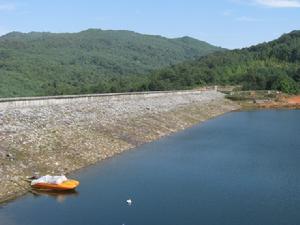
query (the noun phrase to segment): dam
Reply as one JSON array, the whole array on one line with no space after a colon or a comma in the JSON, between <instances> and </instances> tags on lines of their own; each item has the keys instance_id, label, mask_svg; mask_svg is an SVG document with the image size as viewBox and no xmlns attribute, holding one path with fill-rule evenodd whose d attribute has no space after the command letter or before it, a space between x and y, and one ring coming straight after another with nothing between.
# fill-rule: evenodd
<instances>
[{"instance_id":1,"label":"dam","mask_svg":"<svg viewBox=\"0 0 300 225\"><path fill-rule=\"evenodd\" d=\"M226 99L223 94L214 90L193 90L188 91L154 92L111 94L68 96L23 98L13 99L0 99L0 192L0 198L2 202L28 192L29 186L24 180L25 176L52 174L64 174L74 171L128 150L199 123L206 120L239 108L238 105Z\"/></svg>"}]
</instances>

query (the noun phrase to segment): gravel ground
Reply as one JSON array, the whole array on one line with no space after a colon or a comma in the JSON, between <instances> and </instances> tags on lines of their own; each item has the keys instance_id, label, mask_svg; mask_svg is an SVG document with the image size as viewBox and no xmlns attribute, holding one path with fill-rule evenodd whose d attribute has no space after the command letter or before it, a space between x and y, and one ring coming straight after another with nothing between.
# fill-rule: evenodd
<instances>
[{"instance_id":1,"label":"gravel ground","mask_svg":"<svg viewBox=\"0 0 300 225\"><path fill-rule=\"evenodd\" d=\"M131 95L112 96L93 98L88 101L80 99L73 99L65 103L55 103L47 105L34 106L6 107L0 105L0 202L25 193L29 188L28 184L23 180L26 176L52 174L64 174L81 168L120 153L144 143L152 141L161 137L238 108L236 104L224 98L224 94L214 91L192 91L190 92L177 92L165 94Z\"/></svg>"}]
</instances>

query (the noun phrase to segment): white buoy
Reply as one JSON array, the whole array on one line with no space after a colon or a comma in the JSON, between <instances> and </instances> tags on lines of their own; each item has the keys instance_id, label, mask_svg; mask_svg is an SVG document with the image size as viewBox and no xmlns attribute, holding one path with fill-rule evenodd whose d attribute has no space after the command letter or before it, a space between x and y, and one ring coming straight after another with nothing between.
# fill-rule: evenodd
<instances>
[{"instance_id":1,"label":"white buoy","mask_svg":"<svg viewBox=\"0 0 300 225\"><path fill-rule=\"evenodd\" d=\"M126 201L129 206L133 205L132 204L132 200L130 199L129 199L127 200Z\"/></svg>"}]
</instances>

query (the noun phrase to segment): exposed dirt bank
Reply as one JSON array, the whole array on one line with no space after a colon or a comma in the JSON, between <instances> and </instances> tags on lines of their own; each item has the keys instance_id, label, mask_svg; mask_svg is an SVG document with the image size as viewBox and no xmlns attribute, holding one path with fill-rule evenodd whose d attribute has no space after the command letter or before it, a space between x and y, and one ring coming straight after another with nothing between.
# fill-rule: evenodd
<instances>
[{"instance_id":1,"label":"exposed dirt bank","mask_svg":"<svg viewBox=\"0 0 300 225\"><path fill-rule=\"evenodd\" d=\"M0 105L0 202L27 193L29 186L23 179L27 176L35 174L65 174L120 153L144 143L152 141L174 132L181 130L208 119L239 108L237 104L225 99L223 94L215 91L189 92L178 92L163 94L108 96L86 100L72 99L62 104L56 103L45 105L37 105L6 107Z\"/></svg>"},{"instance_id":2,"label":"exposed dirt bank","mask_svg":"<svg viewBox=\"0 0 300 225\"><path fill-rule=\"evenodd\" d=\"M264 100L252 102L240 102L244 109L250 108L255 109L300 109L300 96L292 96L294 97L287 96L269 100Z\"/></svg>"},{"instance_id":3,"label":"exposed dirt bank","mask_svg":"<svg viewBox=\"0 0 300 225\"><path fill-rule=\"evenodd\" d=\"M260 90L258 91L233 91L226 95L226 98L238 102L242 107L242 109L296 109L300 109L300 96L293 96L276 91L264 90Z\"/></svg>"},{"instance_id":4,"label":"exposed dirt bank","mask_svg":"<svg viewBox=\"0 0 300 225\"><path fill-rule=\"evenodd\" d=\"M300 96L294 96L289 98L288 97L287 102L290 104L297 104L298 105L299 104L300 106Z\"/></svg>"}]
</instances>

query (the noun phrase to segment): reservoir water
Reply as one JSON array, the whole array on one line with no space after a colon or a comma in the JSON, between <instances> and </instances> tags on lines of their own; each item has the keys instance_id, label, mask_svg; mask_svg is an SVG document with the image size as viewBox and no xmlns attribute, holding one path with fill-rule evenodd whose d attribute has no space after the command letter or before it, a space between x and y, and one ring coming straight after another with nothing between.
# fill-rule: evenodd
<instances>
[{"instance_id":1,"label":"reservoir water","mask_svg":"<svg viewBox=\"0 0 300 225\"><path fill-rule=\"evenodd\" d=\"M70 177L79 179L81 184L76 193L71 193L67 195L51 194L43 194L36 196L29 194L10 203L0 206L0 225L7 225L163 225L300 225L300 111L294 110L271 110L267 111L233 112L206 122L184 131L143 146L75 173ZM126 202L127 198L133 200L130 207Z\"/></svg>"}]
</instances>

